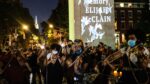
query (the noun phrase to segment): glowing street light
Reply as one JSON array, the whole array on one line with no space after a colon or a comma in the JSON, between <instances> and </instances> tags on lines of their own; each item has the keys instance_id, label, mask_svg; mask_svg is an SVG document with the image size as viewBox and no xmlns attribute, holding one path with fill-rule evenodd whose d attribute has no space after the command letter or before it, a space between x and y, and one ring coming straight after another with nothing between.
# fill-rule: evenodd
<instances>
[{"instance_id":1,"label":"glowing street light","mask_svg":"<svg viewBox=\"0 0 150 84\"><path fill-rule=\"evenodd\" d=\"M49 27L52 28L54 27L53 24L49 24Z\"/></svg>"},{"instance_id":2,"label":"glowing street light","mask_svg":"<svg viewBox=\"0 0 150 84\"><path fill-rule=\"evenodd\" d=\"M23 28L24 30L28 30L28 26L27 25L23 25Z\"/></svg>"},{"instance_id":3,"label":"glowing street light","mask_svg":"<svg viewBox=\"0 0 150 84\"><path fill-rule=\"evenodd\" d=\"M22 25L23 31L23 39L26 39L25 31L27 31L29 29L27 25Z\"/></svg>"}]
</instances>

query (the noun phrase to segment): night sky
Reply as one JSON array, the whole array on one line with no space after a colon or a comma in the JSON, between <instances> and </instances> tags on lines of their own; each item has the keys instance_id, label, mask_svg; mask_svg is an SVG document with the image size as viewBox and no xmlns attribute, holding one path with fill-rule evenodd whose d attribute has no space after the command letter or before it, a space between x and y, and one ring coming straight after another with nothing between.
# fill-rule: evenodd
<instances>
[{"instance_id":1,"label":"night sky","mask_svg":"<svg viewBox=\"0 0 150 84\"><path fill-rule=\"evenodd\" d=\"M36 15L38 18L38 22L47 21L47 20L50 16L52 12L53 9L55 9L58 3L58 0L21 0L23 4L24 7L29 8L30 14L35 18Z\"/></svg>"}]
</instances>

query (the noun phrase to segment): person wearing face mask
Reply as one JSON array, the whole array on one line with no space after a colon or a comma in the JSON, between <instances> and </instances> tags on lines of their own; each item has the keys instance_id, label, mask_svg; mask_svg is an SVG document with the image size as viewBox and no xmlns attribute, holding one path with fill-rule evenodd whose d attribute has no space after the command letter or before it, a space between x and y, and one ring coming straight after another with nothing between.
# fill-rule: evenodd
<instances>
[{"instance_id":1,"label":"person wearing face mask","mask_svg":"<svg viewBox=\"0 0 150 84\"><path fill-rule=\"evenodd\" d=\"M131 53L130 50L136 46L136 43L137 39L135 35L134 34L130 34L132 35L129 35L129 39L127 43L128 45L127 51L126 54L127 54L129 58L132 63L136 64L137 60L137 58L134 53ZM129 52L128 53L128 51L129 51Z\"/></svg>"},{"instance_id":2,"label":"person wearing face mask","mask_svg":"<svg viewBox=\"0 0 150 84\"><path fill-rule=\"evenodd\" d=\"M145 67L143 66L148 67L147 65L142 65L142 62L144 62L144 60L148 60L149 58L150 53L149 52L147 48L145 47L144 47L143 43L139 43L137 40L136 36L133 34L129 35L128 46L129 44L129 46L127 50L127 53L126 54L128 55L131 62L140 67L144 68Z\"/></svg>"},{"instance_id":3,"label":"person wearing face mask","mask_svg":"<svg viewBox=\"0 0 150 84\"><path fill-rule=\"evenodd\" d=\"M121 62L120 66L121 64L121 69L120 69L123 73L122 77L120 77L118 83L116 84L150 84L148 83L149 81L149 76L148 76L146 68L143 67L143 63L145 58L145 56L140 54L141 50L142 52L141 48L140 44L139 44L137 39L135 35L136 34L131 34L130 33L129 38L127 42L128 46L125 50L124 54L121 59L120 64Z\"/></svg>"},{"instance_id":4,"label":"person wearing face mask","mask_svg":"<svg viewBox=\"0 0 150 84\"><path fill-rule=\"evenodd\" d=\"M50 47L50 51L47 55L45 61L44 65L45 63L45 69L46 67L45 71L46 70L44 75L45 79L45 84L62 84L63 72L63 68L61 64L61 59L60 61L61 55L60 57L61 53L60 55L61 51L61 46L58 44L52 44Z\"/></svg>"}]
</instances>

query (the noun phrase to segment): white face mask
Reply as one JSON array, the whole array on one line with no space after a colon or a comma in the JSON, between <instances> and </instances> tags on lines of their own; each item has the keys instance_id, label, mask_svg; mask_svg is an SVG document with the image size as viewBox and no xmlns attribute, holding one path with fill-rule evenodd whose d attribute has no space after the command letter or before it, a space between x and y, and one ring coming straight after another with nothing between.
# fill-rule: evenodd
<instances>
[{"instance_id":1,"label":"white face mask","mask_svg":"<svg viewBox=\"0 0 150 84\"><path fill-rule=\"evenodd\" d=\"M58 52L59 51L53 50L52 49L52 54L57 54Z\"/></svg>"},{"instance_id":2,"label":"white face mask","mask_svg":"<svg viewBox=\"0 0 150 84\"><path fill-rule=\"evenodd\" d=\"M63 43L60 45L63 47L65 47L65 44Z\"/></svg>"}]
</instances>

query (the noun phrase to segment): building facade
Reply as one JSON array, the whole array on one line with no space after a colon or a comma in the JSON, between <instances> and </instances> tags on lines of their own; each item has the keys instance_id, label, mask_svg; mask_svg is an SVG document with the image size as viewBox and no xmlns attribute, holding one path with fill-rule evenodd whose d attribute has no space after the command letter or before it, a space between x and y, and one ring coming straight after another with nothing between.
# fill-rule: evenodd
<instances>
[{"instance_id":1,"label":"building facade","mask_svg":"<svg viewBox=\"0 0 150 84\"><path fill-rule=\"evenodd\" d=\"M118 39L119 37L120 43L125 42L125 34L127 31L136 27L136 23L137 25L140 21L142 17L149 9L149 0L115 0L115 24L117 35Z\"/></svg>"}]
</instances>

